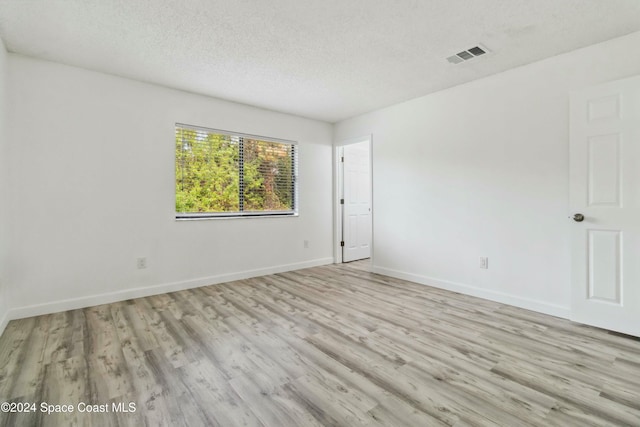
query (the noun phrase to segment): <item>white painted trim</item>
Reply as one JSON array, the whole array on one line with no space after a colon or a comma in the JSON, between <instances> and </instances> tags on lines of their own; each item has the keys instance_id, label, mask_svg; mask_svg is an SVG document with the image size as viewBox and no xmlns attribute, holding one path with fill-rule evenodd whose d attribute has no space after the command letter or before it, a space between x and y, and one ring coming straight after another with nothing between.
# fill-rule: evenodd
<instances>
[{"instance_id":1,"label":"white painted trim","mask_svg":"<svg viewBox=\"0 0 640 427\"><path fill-rule=\"evenodd\" d=\"M10 310L6 312L5 312L3 316L0 320L0 335L1 337L8 324L11 319L10 318Z\"/></svg>"},{"instance_id":2,"label":"white painted trim","mask_svg":"<svg viewBox=\"0 0 640 427\"><path fill-rule=\"evenodd\" d=\"M395 270L383 267L374 266L372 272L425 285L456 292L525 309L566 319L570 318L570 307L561 306L537 300L507 294L500 292L483 289L470 285L452 282L420 275Z\"/></svg>"},{"instance_id":3,"label":"white painted trim","mask_svg":"<svg viewBox=\"0 0 640 427\"><path fill-rule=\"evenodd\" d=\"M334 263L343 263L342 250L340 243L342 236L343 217L342 219L343 208L340 203L340 200L343 196L343 165L341 161L344 146L369 141L370 183L370 192L371 214L372 225L371 236L371 249L370 262L373 263L374 255L374 236L373 217L375 213L373 208L374 204L373 195L373 134L369 134L359 137L346 139L334 144L334 154L335 158L334 163L334 235Z\"/></svg>"},{"instance_id":4,"label":"white painted trim","mask_svg":"<svg viewBox=\"0 0 640 427\"><path fill-rule=\"evenodd\" d=\"M343 196L343 187L342 183L343 177L343 165L341 161L341 158L343 154L343 146L335 146L334 149L335 154L334 169L334 204L335 208L334 213L334 253L335 263L343 263L343 253L340 243L342 239L342 206L339 201Z\"/></svg>"},{"instance_id":5,"label":"white painted trim","mask_svg":"<svg viewBox=\"0 0 640 427\"><path fill-rule=\"evenodd\" d=\"M162 284L148 287L143 287L114 292L95 295L35 305L10 309L6 316L6 321L35 316L88 307L160 294L211 285L290 271L324 265L333 264L333 258L328 257L297 263L227 274L206 277L185 281Z\"/></svg>"}]
</instances>

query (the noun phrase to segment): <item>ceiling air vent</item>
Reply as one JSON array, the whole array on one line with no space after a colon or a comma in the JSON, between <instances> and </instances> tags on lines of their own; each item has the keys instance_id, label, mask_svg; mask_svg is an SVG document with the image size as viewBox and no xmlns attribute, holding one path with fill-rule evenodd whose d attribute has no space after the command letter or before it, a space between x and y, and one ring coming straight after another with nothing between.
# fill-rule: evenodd
<instances>
[{"instance_id":1,"label":"ceiling air vent","mask_svg":"<svg viewBox=\"0 0 640 427\"><path fill-rule=\"evenodd\" d=\"M447 61L453 64L458 64L472 59L478 56L485 55L488 51L484 46L476 46L466 50L462 51L454 55L447 58Z\"/></svg>"}]
</instances>

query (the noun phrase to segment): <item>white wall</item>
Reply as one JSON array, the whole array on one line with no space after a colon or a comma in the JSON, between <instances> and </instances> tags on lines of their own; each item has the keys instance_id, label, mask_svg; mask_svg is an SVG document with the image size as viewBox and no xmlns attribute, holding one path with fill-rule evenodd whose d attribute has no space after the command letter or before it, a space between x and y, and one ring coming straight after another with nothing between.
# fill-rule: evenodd
<instances>
[{"instance_id":1,"label":"white wall","mask_svg":"<svg viewBox=\"0 0 640 427\"><path fill-rule=\"evenodd\" d=\"M567 317L570 303L570 272L568 190L568 98L571 90L640 73L640 55L630 55L640 43L640 32L631 35L562 55L338 123L333 131L336 143L357 136L373 133L374 227L374 271ZM479 269L479 256L489 256L489 270Z\"/></svg>"},{"instance_id":2,"label":"white wall","mask_svg":"<svg viewBox=\"0 0 640 427\"><path fill-rule=\"evenodd\" d=\"M8 155L8 140L6 132L7 98L6 86L7 72L7 53L2 40L0 38L0 335L4 329L8 320L7 316L9 307L8 282L8 277L9 229L8 209L9 203L8 166L9 168Z\"/></svg>"},{"instance_id":3,"label":"white wall","mask_svg":"<svg viewBox=\"0 0 640 427\"><path fill-rule=\"evenodd\" d=\"M57 64L9 54L10 103L9 132L11 142L11 203L13 218L10 278L13 294L13 318L249 276L332 262L332 125ZM300 217L178 221L174 220L174 126L177 122L299 141ZM136 257L148 257L148 270L136 270ZM303 239L310 241L310 248L303 249Z\"/></svg>"}]
</instances>

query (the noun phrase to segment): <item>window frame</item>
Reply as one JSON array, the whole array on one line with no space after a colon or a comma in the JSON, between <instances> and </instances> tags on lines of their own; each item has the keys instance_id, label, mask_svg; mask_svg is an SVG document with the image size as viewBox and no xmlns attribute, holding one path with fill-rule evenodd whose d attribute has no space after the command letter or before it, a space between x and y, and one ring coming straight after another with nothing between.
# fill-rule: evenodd
<instances>
[{"instance_id":1,"label":"window frame","mask_svg":"<svg viewBox=\"0 0 640 427\"><path fill-rule=\"evenodd\" d=\"M299 188L298 181L298 171L299 145L297 141L288 140L284 139L224 130L176 122L174 125L174 161L173 200L175 215L175 219L179 221L190 220L223 219L242 218L295 217L299 216L298 208L299 204L298 197ZM242 210L234 212L181 212L175 211L176 200L177 194L176 190L177 182L176 166L177 160L175 152L175 136L178 129L184 129L224 135L231 137L237 137L240 141L239 149L243 148L243 139L248 139L281 144L291 146L293 154L292 163L292 179L293 183L292 188L293 192L292 197L292 209L284 211L246 211ZM241 186L244 179L242 165L239 169L239 180ZM239 190L239 205L243 210L243 201ZM239 162L243 163L244 154L241 151Z\"/></svg>"}]
</instances>

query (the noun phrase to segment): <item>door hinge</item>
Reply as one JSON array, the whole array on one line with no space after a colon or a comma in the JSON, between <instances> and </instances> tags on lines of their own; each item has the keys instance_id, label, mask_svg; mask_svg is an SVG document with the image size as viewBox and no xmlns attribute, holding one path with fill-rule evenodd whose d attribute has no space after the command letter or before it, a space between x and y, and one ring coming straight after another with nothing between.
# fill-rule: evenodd
<instances>
[{"instance_id":1,"label":"door hinge","mask_svg":"<svg viewBox=\"0 0 640 427\"><path fill-rule=\"evenodd\" d=\"M340 199L340 204L343 205L344 205L344 199Z\"/></svg>"},{"instance_id":2,"label":"door hinge","mask_svg":"<svg viewBox=\"0 0 640 427\"><path fill-rule=\"evenodd\" d=\"M341 247L344 247L345 246L345 242L343 241L341 241L340 244Z\"/></svg>"},{"instance_id":3,"label":"door hinge","mask_svg":"<svg viewBox=\"0 0 640 427\"><path fill-rule=\"evenodd\" d=\"M344 162L344 156L341 157L341 162L345 163Z\"/></svg>"}]
</instances>

